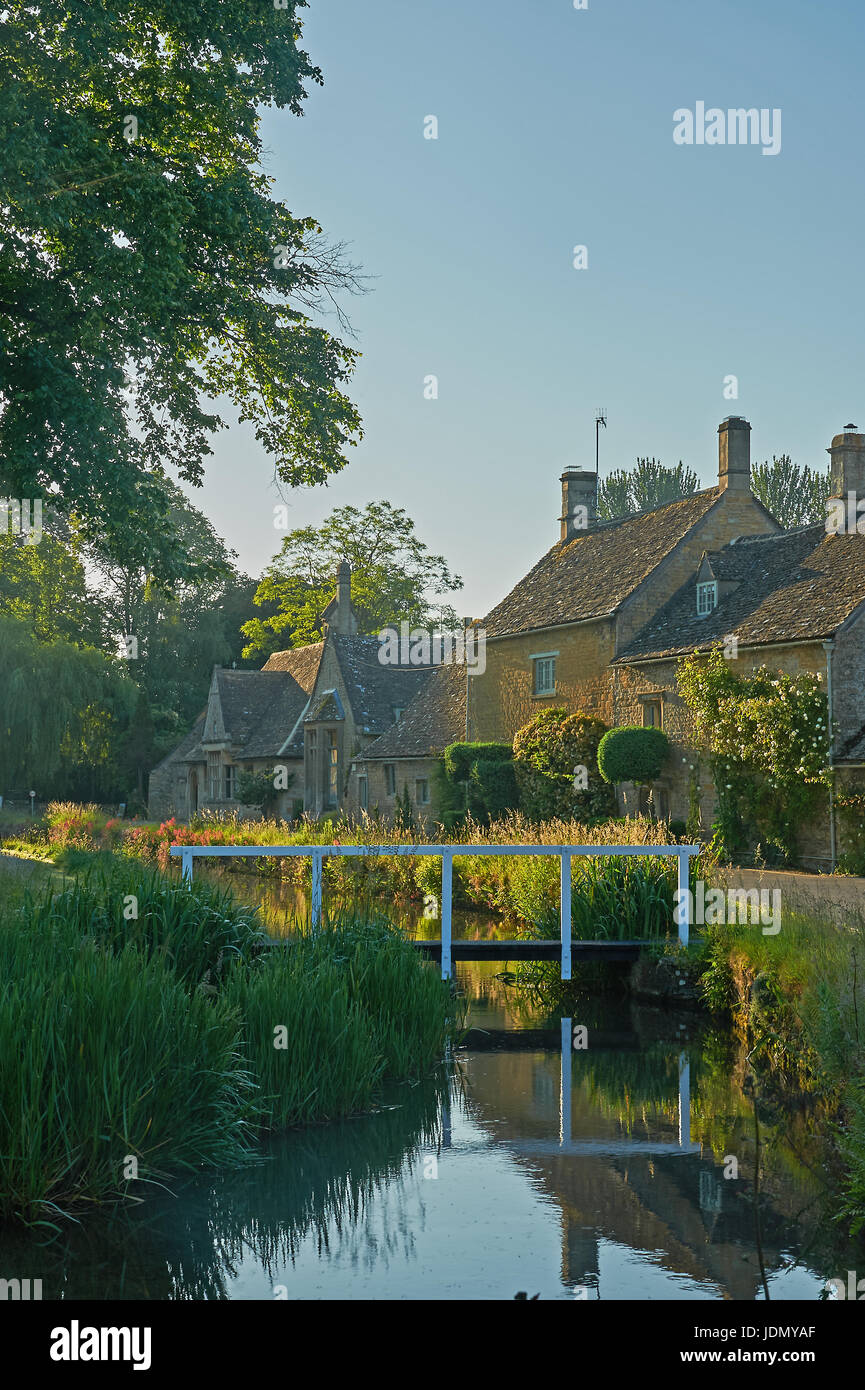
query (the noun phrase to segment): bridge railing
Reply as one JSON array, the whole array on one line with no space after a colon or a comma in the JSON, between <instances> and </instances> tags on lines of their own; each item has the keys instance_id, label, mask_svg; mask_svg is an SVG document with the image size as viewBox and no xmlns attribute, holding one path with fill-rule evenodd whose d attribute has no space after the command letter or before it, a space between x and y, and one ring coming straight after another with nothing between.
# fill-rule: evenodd
<instances>
[{"instance_id":1,"label":"bridge railing","mask_svg":"<svg viewBox=\"0 0 865 1390\"><path fill-rule=\"evenodd\" d=\"M589 845L398 845L385 846L365 845L276 846L239 845L229 846L171 846L170 855L181 859L183 881L193 881L193 863L196 858L261 857L310 857L312 862L311 925L314 931L320 927L322 910L322 878L324 857L417 856L440 856L442 860L441 893L441 978L450 978L452 971L452 871L454 857L473 855L509 856L520 855L557 856L560 860L561 979L570 979L572 974L571 949L571 861L574 856L595 857L623 856L632 857L676 857L678 861L678 882L674 913L680 943L688 946L690 921L689 860L700 852L700 847L693 845L656 846L642 845L613 846Z\"/></svg>"}]
</instances>

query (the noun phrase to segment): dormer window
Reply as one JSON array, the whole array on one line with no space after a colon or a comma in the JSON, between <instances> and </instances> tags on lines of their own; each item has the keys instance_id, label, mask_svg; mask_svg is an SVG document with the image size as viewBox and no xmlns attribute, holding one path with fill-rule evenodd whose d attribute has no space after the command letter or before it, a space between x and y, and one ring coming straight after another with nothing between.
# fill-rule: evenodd
<instances>
[{"instance_id":1,"label":"dormer window","mask_svg":"<svg viewBox=\"0 0 865 1390\"><path fill-rule=\"evenodd\" d=\"M717 605L717 582L713 580L708 582L698 582L697 587L697 615L701 617L707 617Z\"/></svg>"}]
</instances>

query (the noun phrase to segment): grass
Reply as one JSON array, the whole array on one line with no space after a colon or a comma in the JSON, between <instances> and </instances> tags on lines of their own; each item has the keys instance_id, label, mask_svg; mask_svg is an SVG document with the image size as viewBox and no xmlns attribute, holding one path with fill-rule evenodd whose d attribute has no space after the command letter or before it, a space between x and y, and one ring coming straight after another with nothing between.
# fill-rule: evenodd
<instances>
[{"instance_id":1,"label":"grass","mask_svg":"<svg viewBox=\"0 0 865 1390\"><path fill-rule=\"evenodd\" d=\"M77 881L36 891L11 876L0 907L0 1214L51 1227L83 1206L120 1201L175 1172L241 1163L249 1156L256 1133L368 1110L381 1083L419 1077L440 1055L457 1019L449 988L389 926L346 920L286 946L270 944L254 912L205 882L188 888L142 866L97 860ZM138 916L126 916L134 901Z\"/></svg>"}]
</instances>

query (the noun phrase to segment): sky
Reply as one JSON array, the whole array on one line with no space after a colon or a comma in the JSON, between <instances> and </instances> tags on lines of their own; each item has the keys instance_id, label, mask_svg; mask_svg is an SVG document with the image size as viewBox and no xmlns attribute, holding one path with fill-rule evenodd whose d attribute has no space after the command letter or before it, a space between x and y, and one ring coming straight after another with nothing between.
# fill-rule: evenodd
<instances>
[{"instance_id":1,"label":"sky","mask_svg":"<svg viewBox=\"0 0 865 1390\"><path fill-rule=\"evenodd\" d=\"M293 214L314 216L370 278L368 294L344 300L362 355L348 392L360 410L366 436L329 487L289 491L289 527L319 523L334 507L385 498L408 511L422 540L466 581L452 601L460 614L483 617L558 538L563 467L594 467L595 410L607 410L599 445L601 477L646 455L692 467L705 487L717 478L717 426L729 414L751 421L752 462L789 452L797 463L824 468L827 445L849 420L865 430L863 116L865 2L853 0L593 0L577 11L572 0L309 0L302 45L324 72L324 88L311 87L302 118L271 110L263 116L264 167ZM205 488L190 494L256 577L279 548L272 466L248 427L235 424L215 437ZM708 108L780 110L781 151L767 156L759 145L674 143L674 112ZM438 139L424 139L425 117L437 117ZM587 247L587 268L574 269L574 247ZM425 399L424 380L438 377L438 399ZM725 397L725 378L738 380L738 398Z\"/></svg>"}]
</instances>

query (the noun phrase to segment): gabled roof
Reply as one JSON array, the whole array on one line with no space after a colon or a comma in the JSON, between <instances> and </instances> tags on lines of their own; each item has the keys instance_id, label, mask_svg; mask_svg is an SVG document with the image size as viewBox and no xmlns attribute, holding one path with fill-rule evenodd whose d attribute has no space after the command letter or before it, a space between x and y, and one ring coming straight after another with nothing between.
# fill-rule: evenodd
<instances>
[{"instance_id":1,"label":"gabled roof","mask_svg":"<svg viewBox=\"0 0 865 1390\"><path fill-rule=\"evenodd\" d=\"M709 556L723 596L714 610L705 618L696 617L695 573L624 650L614 664L652 657L677 655L708 646L734 634L743 646L826 638L836 631L865 599L865 535L826 535L823 523L776 534L740 538Z\"/></svg>"},{"instance_id":2,"label":"gabled roof","mask_svg":"<svg viewBox=\"0 0 865 1390\"><path fill-rule=\"evenodd\" d=\"M611 615L718 500L719 489L710 488L664 506L611 522L597 523L570 541L557 543L483 621L487 636L492 638Z\"/></svg>"},{"instance_id":3,"label":"gabled roof","mask_svg":"<svg viewBox=\"0 0 865 1390\"><path fill-rule=\"evenodd\" d=\"M431 668L382 664L378 658L382 647L377 637L349 636L331 633L328 639L333 645L346 693L356 725L364 731L377 734L385 731L394 721L393 707L406 709L412 699L430 678Z\"/></svg>"},{"instance_id":4,"label":"gabled roof","mask_svg":"<svg viewBox=\"0 0 865 1390\"><path fill-rule=\"evenodd\" d=\"M435 668L430 678L407 707L401 719L364 750L359 761L404 757L438 756L450 743L463 739L465 735L466 687L466 668L464 664L451 663Z\"/></svg>"}]
</instances>

